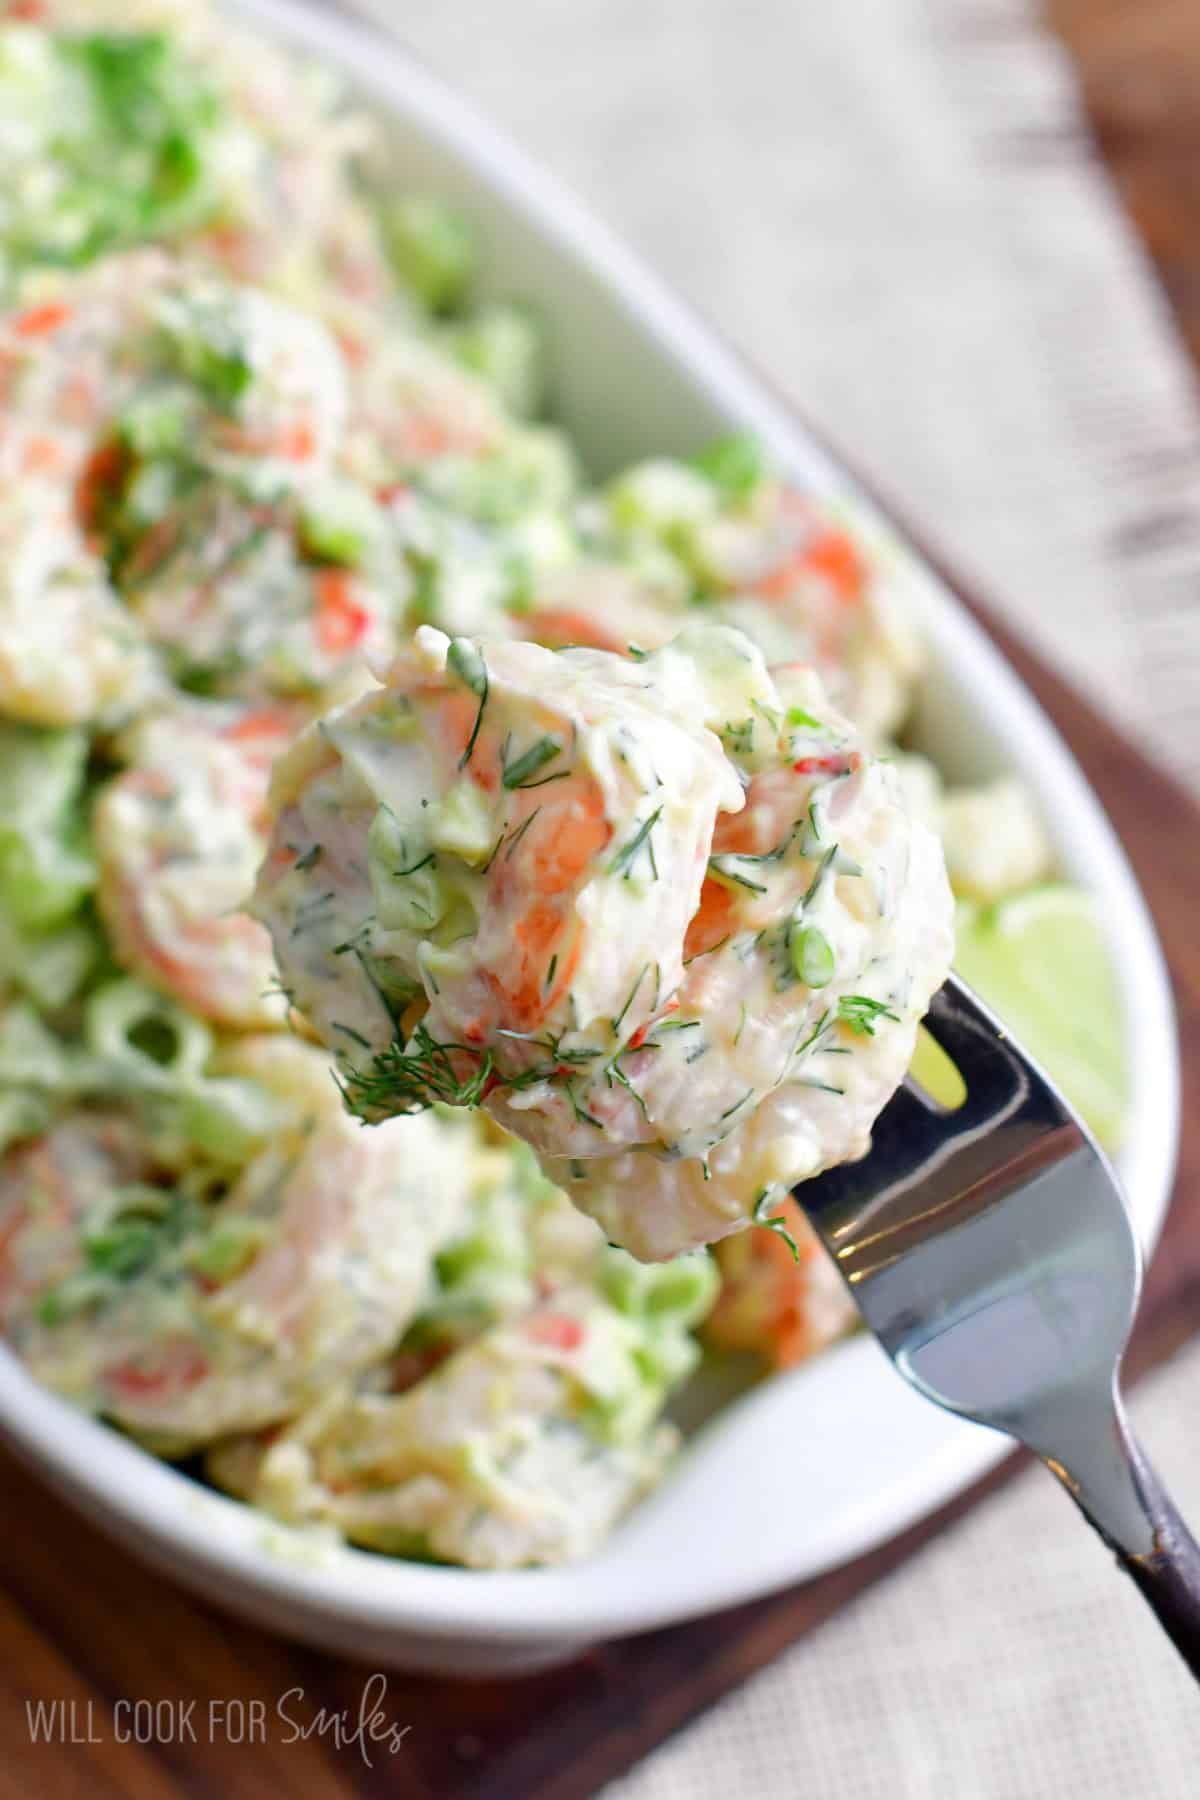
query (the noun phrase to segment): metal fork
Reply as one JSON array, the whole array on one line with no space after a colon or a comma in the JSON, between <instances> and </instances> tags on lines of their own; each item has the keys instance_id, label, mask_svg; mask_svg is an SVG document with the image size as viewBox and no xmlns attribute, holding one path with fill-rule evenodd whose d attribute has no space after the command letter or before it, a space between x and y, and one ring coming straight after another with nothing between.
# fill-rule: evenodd
<instances>
[{"instance_id":1,"label":"metal fork","mask_svg":"<svg viewBox=\"0 0 1200 1800\"><path fill-rule=\"evenodd\" d=\"M964 1078L967 1098L953 1111L939 1105L910 1078L882 1114L868 1155L800 1186L797 1197L837 1264L865 1320L903 1376L922 1394L952 1412L1009 1434L1043 1460L1132 1577L1197 1679L1200 1675L1200 1551L1130 1431L1117 1382L1141 1284L1141 1253L1119 1186L1108 1162L1063 1096L966 985L952 975L933 1000L925 1025Z\"/></svg>"}]
</instances>

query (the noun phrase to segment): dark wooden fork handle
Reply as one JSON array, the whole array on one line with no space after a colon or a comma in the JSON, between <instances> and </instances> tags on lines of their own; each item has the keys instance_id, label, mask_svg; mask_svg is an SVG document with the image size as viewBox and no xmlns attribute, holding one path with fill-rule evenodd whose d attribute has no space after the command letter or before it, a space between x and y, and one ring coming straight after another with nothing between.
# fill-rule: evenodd
<instances>
[{"instance_id":1,"label":"dark wooden fork handle","mask_svg":"<svg viewBox=\"0 0 1200 1800\"><path fill-rule=\"evenodd\" d=\"M1153 1549L1140 1555L1114 1544L1118 1565L1131 1576L1194 1676L1200 1681L1200 1549L1132 1434L1126 1436L1135 1485L1153 1532Z\"/></svg>"}]
</instances>

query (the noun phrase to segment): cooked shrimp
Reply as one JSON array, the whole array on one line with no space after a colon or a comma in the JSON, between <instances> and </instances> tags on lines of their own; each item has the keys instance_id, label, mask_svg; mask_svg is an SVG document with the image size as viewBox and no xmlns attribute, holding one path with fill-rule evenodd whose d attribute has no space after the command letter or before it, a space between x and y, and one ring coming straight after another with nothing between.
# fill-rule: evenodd
<instances>
[{"instance_id":1,"label":"cooked shrimp","mask_svg":"<svg viewBox=\"0 0 1200 1800\"><path fill-rule=\"evenodd\" d=\"M479 646L425 629L382 691L328 722L284 760L273 792L278 815L256 898L297 1003L338 1057L351 1106L372 1120L440 1100L481 1104L540 1153L548 1173L599 1218L608 1238L653 1259L734 1231L795 1182L865 1148L871 1123L905 1072L920 1015L949 964L951 901L936 840L908 816L891 770L870 758L808 671L780 670L778 687L746 638L719 628L631 658L497 642Z\"/></svg>"},{"instance_id":2,"label":"cooked shrimp","mask_svg":"<svg viewBox=\"0 0 1200 1800\"><path fill-rule=\"evenodd\" d=\"M34 1323L38 1302L80 1268L86 1255L83 1222L106 1212L122 1189L151 1179L157 1171L132 1120L116 1111L82 1111L58 1123L43 1135L15 1146L0 1160L0 1331L19 1346Z\"/></svg>"},{"instance_id":3,"label":"cooked shrimp","mask_svg":"<svg viewBox=\"0 0 1200 1800\"><path fill-rule=\"evenodd\" d=\"M71 725L94 721L112 726L149 698L159 684L157 670L143 633L115 594L103 561L87 546L73 515L69 488L40 474L0 487L0 712L32 724Z\"/></svg>"},{"instance_id":4,"label":"cooked shrimp","mask_svg":"<svg viewBox=\"0 0 1200 1800\"><path fill-rule=\"evenodd\" d=\"M95 269L63 281L44 298L0 314L0 482L6 486L32 474L48 477L70 492L111 418L126 402L144 375L152 301L172 280L176 265L158 250L142 250L102 262Z\"/></svg>"},{"instance_id":5,"label":"cooked shrimp","mask_svg":"<svg viewBox=\"0 0 1200 1800\"><path fill-rule=\"evenodd\" d=\"M375 486L385 486L437 458L450 455L472 457L484 455L500 442L507 423L496 397L486 384L432 344L394 335L378 344L356 377L354 412L344 459L351 474Z\"/></svg>"},{"instance_id":6,"label":"cooked shrimp","mask_svg":"<svg viewBox=\"0 0 1200 1800\"><path fill-rule=\"evenodd\" d=\"M48 1313L26 1332L22 1353L44 1381L174 1451L238 1430L254 1430L289 1414L313 1395L385 1354L424 1298L432 1255L464 1219L470 1169L454 1133L433 1119L398 1122L383 1133L364 1133L343 1117L331 1082L323 1102L313 1084L325 1060L305 1044L282 1040L228 1066L267 1075L281 1107L273 1141L252 1158L216 1207L184 1207L177 1230L164 1229L140 1270L90 1299L83 1292L67 1318ZM90 1192L64 1199L78 1215Z\"/></svg>"},{"instance_id":7,"label":"cooked shrimp","mask_svg":"<svg viewBox=\"0 0 1200 1800\"><path fill-rule=\"evenodd\" d=\"M622 654L658 648L678 632L684 622L685 605L673 604L652 581L618 565L584 559L541 576L536 584L530 610L517 616L513 622L519 635L554 649L580 645Z\"/></svg>"},{"instance_id":8,"label":"cooked shrimp","mask_svg":"<svg viewBox=\"0 0 1200 1800\"><path fill-rule=\"evenodd\" d=\"M716 616L745 631L773 662L804 661L819 671L836 705L853 719L871 743L887 736L903 720L922 661L920 644L899 591L903 579L894 555L882 544L873 543L815 503L781 487L766 517L744 521L719 520L697 531L697 549L707 577L717 586Z\"/></svg>"},{"instance_id":9,"label":"cooked shrimp","mask_svg":"<svg viewBox=\"0 0 1200 1800\"><path fill-rule=\"evenodd\" d=\"M208 484L187 497L144 535L122 570L122 583L131 613L179 683L191 691L263 699L331 692L369 656L388 655L394 646L394 623L405 580L397 568L390 586L379 572L322 565L303 555L295 517L287 509L250 505L221 484Z\"/></svg>"},{"instance_id":10,"label":"cooked shrimp","mask_svg":"<svg viewBox=\"0 0 1200 1800\"><path fill-rule=\"evenodd\" d=\"M240 1027L283 1025L287 1004L278 992L269 938L262 926L243 911L266 840L266 798L271 762L285 744L296 721L282 710L240 711L219 708L214 719L197 709L164 713L148 721L127 743L134 764L102 790L94 809L94 839L99 862L98 904L119 962L207 1019Z\"/></svg>"},{"instance_id":11,"label":"cooked shrimp","mask_svg":"<svg viewBox=\"0 0 1200 1800\"><path fill-rule=\"evenodd\" d=\"M714 1250L722 1278L717 1300L704 1322L703 1333L710 1344L723 1349L753 1351L776 1368L786 1368L807 1359L849 1330L857 1314L839 1274L795 1201L790 1198L769 1216L776 1222L724 1239Z\"/></svg>"},{"instance_id":12,"label":"cooked shrimp","mask_svg":"<svg viewBox=\"0 0 1200 1800\"><path fill-rule=\"evenodd\" d=\"M292 1523L330 1523L350 1540L393 1553L426 1554L478 1568L506 1568L571 1560L587 1553L660 1474L679 1441L671 1426L653 1423L649 1407L623 1431L605 1429L605 1412L638 1392L637 1357L644 1344L640 1329L589 1289L567 1288L483 1333L402 1395L364 1392L313 1410L271 1441L222 1447L209 1459L215 1479Z\"/></svg>"}]
</instances>

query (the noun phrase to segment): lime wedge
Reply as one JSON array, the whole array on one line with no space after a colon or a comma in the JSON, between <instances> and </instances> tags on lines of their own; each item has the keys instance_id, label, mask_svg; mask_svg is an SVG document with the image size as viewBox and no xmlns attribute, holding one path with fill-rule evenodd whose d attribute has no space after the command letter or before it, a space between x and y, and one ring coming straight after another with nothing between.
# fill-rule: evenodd
<instances>
[{"instance_id":1,"label":"lime wedge","mask_svg":"<svg viewBox=\"0 0 1200 1800\"><path fill-rule=\"evenodd\" d=\"M958 1068L922 1025L919 1030L909 1072L930 1097L947 1110L956 1110L966 1098L966 1087Z\"/></svg>"},{"instance_id":2,"label":"lime wedge","mask_svg":"<svg viewBox=\"0 0 1200 1800\"><path fill-rule=\"evenodd\" d=\"M1128 1102L1128 1079L1120 1002L1109 951L1090 898L1075 888L1060 884L1044 886L987 907L959 902L955 968L992 1008L1063 1090L1107 1149L1115 1149L1122 1139Z\"/></svg>"}]
</instances>

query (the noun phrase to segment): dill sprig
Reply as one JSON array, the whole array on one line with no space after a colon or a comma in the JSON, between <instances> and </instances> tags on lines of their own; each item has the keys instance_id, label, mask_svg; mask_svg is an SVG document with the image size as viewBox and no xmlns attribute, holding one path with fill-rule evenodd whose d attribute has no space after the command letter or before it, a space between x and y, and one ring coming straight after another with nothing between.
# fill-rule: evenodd
<instances>
[{"instance_id":1,"label":"dill sprig","mask_svg":"<svg viewBox=\"0 0 1200 1800\"><path fill-rule=\"evenodd\" d=\"M816 897L838 854L838 846L835 842L823 855L814 874L811 882L800 903L801 910L812 904Z\"/></svg>"},{"instance_id":2,"label":"dill sprig","mask_svg":"<svg viewBox=\"0 0 1200 1800\"><path fill-rule=\"evenodd\" d=\"M753 752L755 722L751 716L739 721L728 721L720 727L719 734L731 755L748 755Z\"/></svg>"},{"instance_id":3,"label":"dill sprig","mask_svg":"<svg viewBox=\"0 0 1200 1800\"><path fill-rule=\"evenodd\" d=\"M766 859L743 857L730 854L709 857L708 868L718 879L728 880L754 893L763 894L768 891L766 885L752 880L746 875L729 866L735 861L758 861Z\"/></svg>"},{"instance_id":4,"label":"dill sprig","mask_svg":"<svg viewBox=\"0 0 1200 1800\"><path fill-rule=\"evenodd\" d=\"M538 740L526 751L511 763L504 761L502 784L505 789L512 790L527 787L544 785L546 781L564 779L569 771L547 777L541 782L530 780L560 754L562 747L561 740L548 733Z\"/></svg>"},{"instance_id":5,"label":"dill sprig","mask_svg":"<svg viewBox=\"0 0 1200 1800\"><path fill-rule=\"evenodd\" d=\"M878 1020L885 1018L893 1022L901 1023L899 1016L885 1004L863 995L845 995L839 1000L837 1012L838 1021L847 1025L856 1035L874 1036Z\"/></svg>"},{"instance_id":6,"label":"dill sprig","mask_svg":"<svg viewBox=\"0 0 1200 1800\"><path fill-rule=\"evenodd\" d=\"M436 1040L420 1020L406 1044L397 1037L364 1068L348 1071L338 1079L347 1108L365 1120L388 1114L417 1112L437 1103L459 1107L477 1107L494 1069L490 1050L482 1055L466 1044ZM462 1074L454 1059L470 1058L470 1073Z\"/></svg>"},{"instance_id":7,"label":"dill sprig","mask_svg":"<svg viewBox=\"0 0 1200 1800\"><path fill-rule=\"evenodd\" d=\"M628 1091L640 1109L644 1118L649 1119L644 1099L634 1086L624 1071L619 1067L619 1058L614 1058L612 1062L607 1066L604 1072L609 1084L614 1080Z\"/></svg>"},{"instance_id":8,"label":"dill sprig","mask_svg":"<svg viewBox=\"0 0 1200 1800\"><path fill-rule=\"evenodd\" d=\"M468 639L456 638L451 641L447 654L447 667L479 701L477 713L464 751L459 763L460 768L465 767L471 757L478 737L489 695L489 679L486 663L481 653Z\"/></svg>"},{"instance_id":9,"label":"dill sprig","mask_svg":"<svg viewBox=\"0 0 1200 1800\"><path fill-rule=\"evenodd\" d=\"M609 873L622 875L624 879L629 880L635 861L644 846L648 851L654 878L659 878L651 834L664 809L661 803L641 824L635 834L616 854L609 866Z\"/></svg>"},{"instance_id":10,"label":"dill sprig","mask_svg":"<svg viewBox=\"0 0 1200 1800\"><path fill-rule=\"evenodd\" d=\"M602 1121L596 1118L581 1105L575 1093L572 1082L566 1082L565 1089L575 1117L578 1122L585 1123L598 1130L603 1131L604 1127Z\"/></svg>"},{"instance_id":11,"label":"dill sprig","mask_svg":"<svg viewBox=\"0 0 1200 1800\"><path fill-rule=\"evenodd\" d=\"M771 1203L771 1188L762 1189L756 1199L752 1214L753 1222L774 1232L783 1239L788 1246L795 1264L800 1262L800 1254L799 1247L785 1220L772 1214L767 1210Z\"/></svg>"},{"instance_id":12,"label":"dill sprig","mask_svg":"<svg viewBox=\"0 0 1200 1800\"><path fill-rule=\"evenodd\" d=\"M823 731L827 729L823 722L819 720L799 706L791 706L785 714L785 721L788 726L803 728L816 731Z\"/></svg>"}]
</instances>

